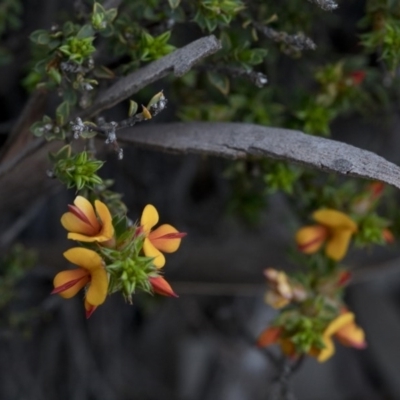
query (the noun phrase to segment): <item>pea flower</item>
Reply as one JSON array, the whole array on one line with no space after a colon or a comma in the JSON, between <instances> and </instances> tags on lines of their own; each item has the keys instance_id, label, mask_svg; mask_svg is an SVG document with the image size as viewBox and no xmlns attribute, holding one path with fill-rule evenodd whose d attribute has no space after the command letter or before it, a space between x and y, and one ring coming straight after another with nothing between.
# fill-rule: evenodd
<instances>
[{"instance_id":1,"label":"pea flower","mask_svg":"<svg viewBox=\"0 0 400 400\"><path fill-rule=\"evenodd\" d=\"M87 199L81 196L77 196L74 201L74 205L68 205L69 212L63 214L61 221L64 228L69 231L68 235L68 239L84 242L100 242L112 248L114 241L114 229L112 223L112 218L110 212L105 204L97 199L95 202L95 209Z\"/></svg>"},{"instance_id":2,"label":"pea flower","mask_svg":"<svg viewBox=\"0 0 400 400\"><path fill-rule=\"evenodd\" d=\"M87 287L85 299L85 306L87 318L91 315L96 307L102 304L106 299L108 288L108 278L102 258L95 252L86 248L77 247L64 251L64 257L69 261L80 268L62 271L55 276L53 283L55 287L51 294L58 294L62 297L67 299L76 295L82 288Z\"/></svg>"},{"instance_id":3,"label":"pea flower","mask_svg":"<svg viewBox=\"0 0 400 400\"><path fill-rule=\"evenodd\" d=\"M314 357L320 362L325 362L334 354L335 350L333 340L333 336L342 344L346 346L361 349L366 348L365 336L364 331L355 324L354 319L354 314L350 312L345 311L328 324L322 335L322 341L325 347L321 349L311 348L308 354ZM280 345L283 353L289 356L296 356L296 349L289 337L283 337L284 330L283 327L272 326L262 332L257 341L257 347L266 347L272 344L276 343Z\"/></svg>"},{"instance_id":4,"label":"pea flower","mask_svg":"<svg viewBox=\"0 0 400 400\"><path fill-rule=\"evenodd\" d=\"M334 344L332 338L333 336L342 344L349 347L353 347L358 349L362 349L366 347L365 336L364 331L355 324L354 319L355 317L353 313L346 311L332 321L327 327L322 335L322 339L325 347L319 350L312 349L309 355L315 356L319 362L323 362L329 359L335 352Z\"/></svg>"},{"instance_id":5,"label":"pea flower","mask_svg":"<svg viewBox=\"0 0 400 400\"><path fill-rule=\"evenodd\" d=\"M148 257L154 257L154 265L158 268L162 268L165 264L165 258L162 252L171 253L175 252L179 247L181 242L181 238L187 234L185 233L179 232L172 226L168 224L164 224L152 231L151 229L158 223L159 217L157 210L153 205L148 204L144 209L141 218L141 233L143 233L145 237L143 247L144 254Z\"/></svg>"},{"instance_id":6,"label":"pea flower","mask_svg":"<svg viewBox=\"0 0 400 400\"><path fill-rule=\"evenodd\" d=\"M307 293L305 292L304 288L297 284L293 284L289 279L285 272L276 270L277 269L269 268L264 271L264 274L267 279L269 287L266 293L265 298L265 302L274 308L278 309L284 307L292 301L303 301L307 297Z\"/></svg>"},{"instance_id":7,"label":"pea flower","mask_svg":"<svg viewBox=\"0 0 400 400\"><path fill-rule=\"evenodd\" d=\"M340 261L345 256L352 236L357 230L357 224L349 217L345 214L339 211L331 209L321 209L313 213L313 218L318 224L301 228L296 234L296 240L299 250L306 254L312 254L318 251L326 241L325 253L329 257L336 261Z\"/></svg>"}]
</instances>

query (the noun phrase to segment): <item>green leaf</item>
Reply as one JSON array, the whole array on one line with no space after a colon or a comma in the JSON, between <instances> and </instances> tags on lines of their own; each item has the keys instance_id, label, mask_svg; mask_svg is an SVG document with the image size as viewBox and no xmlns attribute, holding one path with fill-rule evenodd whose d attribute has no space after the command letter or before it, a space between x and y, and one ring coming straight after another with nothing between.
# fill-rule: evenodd
<instances>
[{"instance_id":1,"label":"green leaf","mask_svg":"<svg viewBox=\"0 0 400 400\"><path fill-rule=\"evenodd\" d=\"M111 8L105 12L105 16L108 23L112 23L116 17L118 13L118 12L117 8Z\"/></svg>"},{"instance_id":2,"label":"green leaf","mask_svg":"<svg viewBox=\"0 0 400 400\"><path fill-rule=\"evenodd\" d=\"M138 108L138 104L135 101L131 100L130 99L129 106L128 116L131 117L136 114Z\"/></svg>"},{"instance_id":3,"label":"green leaf","mask_svg":"<svg viewBox=\"0 0 400 400\"><path fill-rule=\"evenodd\" d=\"M93 9L93 14L103 14L105 13L105 9L104 8L100 3L96 2L94 2Z\"/></svg>"},{"instance_id":4,"label":"green leaf","mask_svg":"<svg viewBox=\"0 0 400 400\"><path fill-rule=\"evenodd\" d=\"M87 24L88 25L83 25L82 27L76 35L77 38L80 39L93 37L95 32L94 31L93 27L91 25Z\"/></svg>"},{"instance_id":5,"label":"green leaf","mask_svg":"<svg viewBox=\"0 0 400 400\"><path fill-rule=\"evenodd\" d=\"M172 9L174 9L178 7L181 1L182 0L168 0L169 4Z\"/></svg>"},{"instance_id":6,"label":"green leaf","mask_svg":"<svg viewBox=\"0 0 400 400\"><path fill-rule=\"evenodd\" d=\"M229 93L230 87L230 83L229 79L225 76L211 72L207 72L207 76L211 84L219 90L222 94L226 95Z\"/></svg>"},{"instance_id":7,"label":"green leaf","mask_svg":"<svg viewBox=\"0 0 400 400\"><path fill-rule=\"evenodd\" d=\"M69 116L70 110L69 103L68 101L64 101L57 107L56 112L56 119L57 125L61 126L65 124Z\"/></svg>"},{"instance_id":8,"label":"green leaf","mask_svg":"<svg viewBox=\"0 0 400 400\"><path fill-rule=\"evenodd\" d=\"M49 77L58 85L60 85L62 80L62 76L59 71L58 69L54 68L50 68L48 72Z\"/></svg>"},{"instance_id":9,"label":"green leaf","mask_svg":"<svg viewBox=\"0 0 400 400\"><path fill-rule=\"evenodd\" d=\"M50 41L51 40L49 32L45 30L35 30L30 36L30 40L37 44L42 45L47 45Z\"/></svg>"}]
</instances>

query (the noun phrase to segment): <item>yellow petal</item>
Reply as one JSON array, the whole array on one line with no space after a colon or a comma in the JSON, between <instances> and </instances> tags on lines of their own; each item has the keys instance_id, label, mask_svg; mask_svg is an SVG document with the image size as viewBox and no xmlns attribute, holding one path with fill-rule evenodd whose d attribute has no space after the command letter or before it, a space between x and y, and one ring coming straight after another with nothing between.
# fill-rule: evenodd
<instances>
[{"instance_id":1,"label":"yellow petal","mask_svg":"<svg viewBox=\"0 0 400 400\"><path fill-rule=\"evenodd\" d=\"M334 228L347 229L353 232L353 233L357 231L357 225L350 217L343 213L339 211L331 209L322 209L313 213L313 217L315 221L330 228Z\"/></svg>"},{"instance_id":2,"label":"yellow petal","mask_svg":"<svg viewBox=\"0 0 400 400\"><path fill-rule=\"evenodd\" d=\"M323 335L326 336L331 336L337 332L345 326L354 322L354 314L350 312L346 312L342 314L341 314L332 321L330 323L325 330Z\"/></svg>"},{"instance_id":3,"label":"yellow petal","mask_svg":"<svg viewBox=\"0 0 400 400\"><path fill-rule=\"evenodd\" d=\"M106 298L108 289L108 279L106 270L103 268L98 268L92 272L91 277L91 282L88 290L86 296L87 302L94 306L98 306L104 302Z\"/></svg>"},{"instance_id":4,"label":"yellow petal","mask_svg":"<svg viewBox=\"0 0 400 400\"><path fill-rule=\"evenodd\" d=\"M179 233L174 227L168 224L163 224L148 235L148 238L157 249L164 252L169 253L175 252L179 247L181 242L181 238L163 238L163 236L168 234Z\"/></svg>"},{"instance_id":5,"label":"yellow petal","mask_svg":"<svg viewBox=\"0 0 400 400\"><path fill-rule=\"evenodd\" d=\"M334 260L339 261L344 258L347 252L350 242L352 234L353 236L353 231L346 229L334 229L331 234L332 235L329 239L327 243L325 251L327 256Z\"/></svg>"},{"instance_id":6,"label":"yellow petal","mask_svg":"<svg viewBox=\"0 0 400 400\"><path fill-rule=\"evenodd\" d=\"M89 276L88 272L83 269L76 269L63 271L57 274L54 278L53 282L55 290L60 287L67 284L72 281L78 280L73 286L69 288L58 293L61 297L66 298L70 298L76 295L89 281Z\"/></svg>"},{"instance_id":7,"label":"yellow petal","mask_svg":"<svg viewBox=\"0 0 400 400\"><path fill-rule=\"evenodd\" d=\"M79 266L91 272L91 274L94 270L103 268L103 261L101 257L95 252L91 250L84 248L79 247L75 247L70 249L63 253L65 257L69 261L74 264Z\"/></svg>"},{"instance_id":8,"label":"yellow petal","mask_svg":"<svg viewBox=\"0 0 400 400\"><path fill-rule=\"evenodd\" d=\"M352 347L361 349L366 347L365 335L364 331L353 322L351 322L346 325L336 332L335 337L344 345Z\"/></svg>"},{"instance_id":9,"label":"yellow petal","mask_svg":"<svg viewBox=\"0 0 400 400\"><path fill-rule=\"evenodd\" d=\"M74 240L82 242L97 242L101 243L110 240L110 238L101 234L96 235L92 236L82 235L84 234L69 232L67 238L68 236L68 239Z\"/></svg>"},{"instance_id":10,"label":"yellow petal","mask_svg":"<svg viewBox=\"0 0 400 400\"><path fill-rule=\"evenodd\" d=\"M146 236L148 235L152 227L156 225L158 223L159 217L158 213L156 209L153 205L149 204L144 208L141 218L141 226L143 226L143 229Z\"/></svg>"},{"instance_id":11,"label":"yellow petal","mask_svg":"<svg viewBox=\"0 0 400 400\"><path fill-rule=\"evenodd\" d=\"M75 206L79 208L85 215L90 222L91 225L99 231L100 227L100 225L98 221L92 205L85 197L81 196L77 196L74 201Z\"/></svg>"},{"instance_id":12,"label":"yellow petal","mask_svg":"<svg viewBox=\"0 0 400 400\"><path fill-rule=\"evenodd\" d=\"M62 215L61 219L61 223L66 230L70 232L75 232L86 235L92 235L98 233L98 230L94 229L93 226L90 225L86 223L70 212L67 212Z\"/></svg>"},{"instance_id":13,"label":"yellow petal","mask_svg":"<svg viewBox=\"0 0 400 400\"><path fill-rule=\"evenodd\" d=\"M334 344L331 338L332 337L324 337L323 339L325 347L321 350L317 356L317 360L322 363L326 361L334 354L335 350Z\"/></svg>"},{"instance_id":14,"label":"yellow petal","mask_svg":"<svg viewBox=\"0 0 400 400\"><path fill-rule=\"evenodd\" d=\"M101 236L108 238L107 240L111 239L113 237L114 233L114 228L112 224L112 217L108 208L104 203L96 199L95 204L96 211L101 221L102 225L102 227L100 233Z\"/></svg>"},{"instance_id":15,"label":"yellow petal","mask_svg":"<svg viewBox=\"0 0 400 400\"><path fill-rule=\"evenodd\" d=\"M328 232L326 228L320 225L313 225L304 227L297 231L295 239L297 244L300 251L306 254L312 254L318 251L328 236Z\"/></svg>"},{"instance_id":16,"label":"yellow petal","mask_svg":"<svg viewBox=\"0 0 400 400\"><path fill-rule=\"evenodd\" d=\"M144 242L143 247L144 254L148 257L154 257L154 262L153 260L154 265L158 268L162 268L165 264L165 258L163 254L157 249L154 246L148 238L145 238Z\"/></svg>"}]
</instances>

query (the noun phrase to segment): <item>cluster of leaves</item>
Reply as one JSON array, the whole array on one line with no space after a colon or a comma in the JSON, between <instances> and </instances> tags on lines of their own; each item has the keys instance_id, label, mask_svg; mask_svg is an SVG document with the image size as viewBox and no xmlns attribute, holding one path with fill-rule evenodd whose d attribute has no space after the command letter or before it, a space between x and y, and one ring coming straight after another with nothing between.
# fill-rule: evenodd
<instances>
[{"instance_id":1,"label":"cluster of leaves","mask_svg":"<svg viewBox=\"0 0 400 400\"><path fill-rule=\"evenodd\" d=\"M360 26L364 28L370 29L370 31L365 33L361 36L362 43L368 53L376 53L381 61L386 65L390 72L394 75L396 70L400 64L400 9L398 1L367 0L366 15L364 19L360 22Z\"/></svg>"},{"instance_id":2,"label":"cluster of leaves","mask_svg":"<svg viewBox=\"0 0 400 400\"><path fill-rule=\"evenodd\" d=\"M97 171L103 166L104 162L97 160L92 157L85 151L72 155L72 149L70 145L66 145L60 149L57 153L50 153L49 156L54 165L53 171L50 173L64 184L65 184L68 189L75 187L78 192L84 189L92 190L98 185L102 185L103 183L102 179L97 175Z\"/></svg>"}]
</instances>

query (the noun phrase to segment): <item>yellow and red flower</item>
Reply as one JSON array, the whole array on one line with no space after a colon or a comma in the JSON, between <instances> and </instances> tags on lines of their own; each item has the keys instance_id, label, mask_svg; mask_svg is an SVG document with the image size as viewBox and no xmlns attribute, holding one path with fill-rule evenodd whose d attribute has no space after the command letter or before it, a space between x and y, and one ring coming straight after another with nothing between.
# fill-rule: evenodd
<instances>
[{"instance_id":1,"label":"yellow and red flower","mask_svg":"<svg viewBox=\"0 0 400 400\"><path fill-rule=\"evenodd\" d=\"M335 350L333 340L333 336L342 344L346 346L361 349L366 347L365 335L363 330L354 323L354 314L350 312L345 311L328 324L322 335L322 341L325 347L321 349L311 348L308 354L314 357L320 362L325 362L334 354ZM272 344L276 343L280 345L283 353L289 356L296 356L296 349L289 337L283 337L282 334L284 332L283 327L278 327L274 326L268 328L262 332L257 341L257 347L266 347Z\"/></svg>"},{"instance_id":2,"label":"yellow and red flower","mask_svg":"<svg viewBox=\"0 0 400 400\"><path fill-rule=\"evenodd\" d=\"M355 317L353 313L346 311L334 319L327 327L322 335L322 339L325 347L319 350L313 349L310 351L310 355L315 356L319 362L323 362L329 359L334 354L335 350L333 340L333 336L342 344L346 346L361 349L366 347L365 335L363 330L355 324L354 319Z\"/></svg>"},{"instance_id":3,"label":"yellow and red flower","mask_svg":"<svg viewBox=\"0 0 400 400\"><path fill-rule=\"evenodd\" d=\"M148 204L144 209L141 218L141 227L140 232L144 234L145 237L143 247L144 254L148 257L154 257L154 265L158 268L162 268L165 264L165 258L162 252L168 253L172 253L178 250L181 242L181 238L187 234L185 233L179 232L172 226L168 224L164 224L152 231L152 228L159 222L159 216L155 206Z\"/></svg>"},{"instance_id":4,"label":"yellow and red flower","mask_svg":"<svg viewBox=\"0 0 400 400\"><path fill-rule=\"evenodd\" d=\"M74 201L74 205L68 205L69 212L63 214L61 221L64 228L69 231L68 238L74 240L84 242L99 242L105 245L112 246L114 242L114 230L112 222L112 217L106 205L102 202L98 200L95 201L95 209L87 199L81 196L77 196Z\"/></svg>"},{"instance_id":5,"label":"yellow and red flower","mask_svg":"<svg viewBox=\"0 0 400 400\"><path fill-rule=\"evenodd\" d=\"M65 258L72 263L80 267L76 269L61 271L55 277L53 282L54 286L53 294L58 294L64 298L68 299L74 296L83 288L87 286L85 298L85 306L87 318L91 315L96 307L102 304L106 299L108 288L108 276L104 267L104 263L102 259L95 251L83 248L77 247L67 250L64 254Z\"/></svg>"},{"instance_id":6,"label":"yellow and red flower","mask_svg":"<svg viewBox=\"0 0 400 400\"><path fill-rule=\"evenodd\" d=\"M324 243L326 243L325 252L328 257L333 259L339 261L345 256L350 243L352 235L357 232L357 224L347 215L339 211L331 209L322 209L313 213L313 218L318 224L301 228L296 234L296 240L299 250L306 254L312 254L318 251Z\"/></svg>"}]
</instances>

